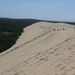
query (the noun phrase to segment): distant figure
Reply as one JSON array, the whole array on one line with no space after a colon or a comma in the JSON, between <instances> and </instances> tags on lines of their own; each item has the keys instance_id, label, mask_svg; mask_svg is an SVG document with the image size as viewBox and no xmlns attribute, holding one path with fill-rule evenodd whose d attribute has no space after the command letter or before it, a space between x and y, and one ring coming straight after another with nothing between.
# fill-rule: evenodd
<instances>
[{"instance_id":1,"label":"distant figure","mask_svg":"<svg viewBox=\"0 0 75 75\"><path fill-rule=\"evenodd\" d=\"M63 30L65 30L64 27Z\"/></svg>"},{"instance_id":2,"label":"distant figure","mask_svg":"<svg viewBox=\"0 0 75 75\"><path fill-rule=\"evenodd\" d=\"M59 31L59 29L56 30Z\"/></svg>"},{"instance_id":3,"label":"distant figure","mask_svg":"<svg viewBox=\"0 0 75 75\"><path fill-rule=\"evenodd\" d=\"M53 29L54 31L56 30L54 29Z\"/></svg>"},{"instance_id":4,"label":"distant figure","mask_svg":"<svg viewBox=\"0 0 75 75\"><path fill-rule=\"evenodd\" d=\"M74 29L75 31L75 26Z\"/></svg>"}]
</instances>

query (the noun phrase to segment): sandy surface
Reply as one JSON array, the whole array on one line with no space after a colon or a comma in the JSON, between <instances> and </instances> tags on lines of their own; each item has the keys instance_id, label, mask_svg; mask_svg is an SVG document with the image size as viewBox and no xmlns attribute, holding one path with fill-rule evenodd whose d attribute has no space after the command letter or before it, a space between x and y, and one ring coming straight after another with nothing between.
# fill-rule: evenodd
<instances>
[{"instance_id":1,"label":"sandy surface","mask_svg":"<svg viewBox=\"0 0 75 75\"><path fill-rule=\"evenodd\" d=\"M20 37L17 41L15 45L6 51L0 54L0 75L75 75L75 34L74 25L72 25L61 23L53 23L43 22L40 22L36 23L32 25L25 28L24 31Z\"/></svg>"}]
</instances>

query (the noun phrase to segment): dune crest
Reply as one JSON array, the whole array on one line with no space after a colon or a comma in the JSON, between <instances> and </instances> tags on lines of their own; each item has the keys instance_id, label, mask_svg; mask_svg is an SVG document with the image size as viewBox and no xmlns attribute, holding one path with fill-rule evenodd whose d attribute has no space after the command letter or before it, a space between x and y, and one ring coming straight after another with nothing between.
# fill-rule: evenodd
<instances>
[{"instance_id":1,"label":"dune crest","mask_svg":"<svg viewBox=\"0 0 75 75\"><path fill-rule=\"evenodd\" d=\"M73 25L62 23L55 23L41 22L37 22L39 23L32 24L32 25L25 28L24 27L24 32L22 34L16 42L16 44L6 51L0 54L0 75L75 75L75 57L74 59L75 55L75 26Z\"/></svg>"}]
</instances>

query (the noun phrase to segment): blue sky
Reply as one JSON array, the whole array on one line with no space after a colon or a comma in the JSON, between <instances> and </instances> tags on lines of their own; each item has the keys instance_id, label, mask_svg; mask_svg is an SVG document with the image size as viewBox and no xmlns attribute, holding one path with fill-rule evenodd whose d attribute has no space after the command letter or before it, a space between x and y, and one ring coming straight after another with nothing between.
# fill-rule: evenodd
<instances>
[{"instance_id":1,"label":"blue sky","mask_svg":"<svg viewBox=\"0 0 75 75\"><path fill-rule=\"evenodd\" d=\"M0 0L0 17L15 18L24 18L39 19L45 20L56 21L71 21L75 22L75 0Z\"/></svg>"}]
</instances>

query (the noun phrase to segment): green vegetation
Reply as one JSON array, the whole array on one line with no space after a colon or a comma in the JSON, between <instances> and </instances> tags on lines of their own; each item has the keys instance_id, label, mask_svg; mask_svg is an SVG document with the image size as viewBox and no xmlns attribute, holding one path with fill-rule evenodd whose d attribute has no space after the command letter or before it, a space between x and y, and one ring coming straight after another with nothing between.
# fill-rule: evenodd
<instances>
[{"instance_id":1,"label":"green vegetation","mask_svg":"<svg viewBox=\"0 0 75 75\"><path fill-rule=\"evenodd\" d=\"M28 26L32 24L40 21L41 20L29 19L12 19L4 18L0 18L0 53L6 50L15 44L16 41L23 31L23 28Z\"/></svg>"}]
</instances>

